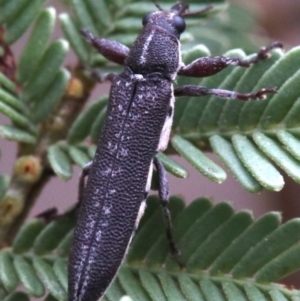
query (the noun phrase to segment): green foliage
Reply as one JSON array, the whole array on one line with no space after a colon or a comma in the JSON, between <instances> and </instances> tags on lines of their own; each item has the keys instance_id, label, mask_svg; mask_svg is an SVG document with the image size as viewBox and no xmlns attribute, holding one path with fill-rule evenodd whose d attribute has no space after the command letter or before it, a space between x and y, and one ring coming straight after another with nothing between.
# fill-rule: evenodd
<instances>
[{"instance_id":1,"label":"green foliage","mask_svg":"<svg viewBox=\"0 0 300 301\"><path fill-rule=\"evenodd\" d=\"M170 253L164 231L164 225L158 198L153 196L148 198L147 209L134 238L126 261L120 271L117 278L106 294L106 298L111 301L118 300L124 295L128 295L134 300L224 300L225 295L230 300L277 300L275 296L281 296L287 300L293 301L300 297L299 291L286 289L280 285L269 283L277 281L300 268L299 256L295 256L300 249L300 219L294 219L282 224L280 214L274 212L265 214L257 220L253 219L251 212L247 211L235 212L227 202L214 205L209 199L199 198L186 206L180 197L171 197L170 208L174 224L174 234L178 247L181 251L180 258L186 268L181 269ZM24 225L14 241L12 249L5 249L0 252L0 281L8 292L12 292L21 283L29 296L44 297L46 288L58 300L67 301L67 257L73 227L75 222L75 217L70 210L68 215L57 219L47 224L42 218L31 220Z\"/></svg>"},{"instance_id":2,"label":"green foliage","mask_svg":"<svg viewBox=\"0 0 300 301\"><path fill-rule=\"evenodd\" d=\"M11 120L10 125L0 125L0 137L18 142L18 157L33 155L41 161L41 177L34 178L37 183L19 181L17 173L10 178L0 174L0 240L5 223L1 216L7 207L2 208L6 195L21 196L17 201L29 206L46 179L52 173L66 181L72 177L74 165L82 167L93 158L99 134L105 118L108 96L101 97L82 110L95 84L90 68L100 68L101 72L118 72L121 68L110 63L85 42L80 33L80 28L87 28L96 35L104 36L130 46L141 29L141 17L156 8L151 1L95 0L65 0L71 11L57 16L65 37L55 40L51 38L56 21L55 8L44 8L45 0L0 0L0 25L4 28L0 48L1 59L6 63L0 73L0 112ZM252 300L300 300L300 293L273 283L300 269L300 223L298 218L282 224L279 213L269 213L255 221L249 211L235 212L228 203L213 204L208 199L197 199L186 208L181 198L173 197L170 206L174 223L174 233L185 268L181 270L169 253L165 239L163 222L156 198L150 196L147 210L141 222L124 265L103 300L114 301L127 294L134 300ZM251 92L264 88L277 87L277 93L268 96L266 100L245 102L208 96L199 98L181 97L176 100L172 137L167 154L181 154L197 170L211 180L221 183L226 179L226 172L202 152L211 149L243 187L250 192L260 192L263 188L278 192L284 185L282 171L298 183L300 182L300 117L299 82L300 48L296 47L286 52L275 48L269 58L248 68L230 67L214 76L201 79L177 77L176 85L193 84L242 92ZM45 301L67 300L67 259L72 237L75 218L71 212L48 223L42 218L33 219L23 225L9 246L0 250L0 301L28 301L30 296L43 297ZM253 25L253 21L245 11L235 8L229 8L221 1L215 1L214 9L200 16L193 16L187 20L187 31L181 36L183 62L188 63L199 57L220 54L230 48L224 55L244 59L250 56L239 48L240 46L250 54L258 50L245 33ZM177 177L187 178L187 171L165 154L156 154L169 172ZM31 31L18 62L13 59L9 46L18 40L31 25ZM70 49L75 52L77 59L76 67L64 67L64 59ZM209 1L190 1L192 11L204 8ZM164 9L169 9L174 1L166 0L159 3ZM23 285L26 293L16 291L19 284ZM14 203L9 203L8 208L14 208Z\"/></svg>"}]
</instances>

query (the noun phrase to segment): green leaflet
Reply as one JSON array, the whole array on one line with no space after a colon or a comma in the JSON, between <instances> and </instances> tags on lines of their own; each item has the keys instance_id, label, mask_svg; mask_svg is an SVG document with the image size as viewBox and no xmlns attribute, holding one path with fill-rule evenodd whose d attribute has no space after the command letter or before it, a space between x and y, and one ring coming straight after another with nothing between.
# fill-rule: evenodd
<instances>
[{"instance_id":1,"label":"green leaflet","mask_svg":"<svg viewBox=\"0 0 300 301\"><path fill-rule=\"evenodd\" d=\"M88 52L86 44L82 37L78 31L78 29L75 24L71 17L67 14L63 13L65 14L60 14L59 18L64 34L68 41L80 60L80 61L85 62L89 61L88 60Z\"/></svg>"},{"instance_id":2,"label":"green leaflet","mask_svg":"<svg viewBox=\"0 0 300 301\"><path fill-rule=\"evenodd\" d=\"M75 14L80 23L80 28L88 29L90 31L95 35L98 36L99 34L94 22L92 15L91 15L87 4L86 1L80 0L71 0L70 3Z\"/></svg>"},{"instance_id":3,"label":"green leaflet","mask_svg":"<svg viewBox=\"0 0 300 301\"><path fill-rule=\"evenodd\" d=\"M26 291L29 294L35 297L41 297L44 295L45 291L43 284L37 276L32 266L24 257L20 256L15 256L14 259L14 266L21 282L23 284Z\"/></svg>"},{"instance_id":4,"label":"green leaflet","mask_svg":"<svg viewBox=\"0 0 300 301\"><path fill-rule=\"evenodd\" d=\"M75 221L71 213L69 217L68 215L61 217L59 217L53 221L45 228L39 233L34 242L33 247L34 252L38 255L42 255L50 252L54 250L65 236L75 225Z\"/></svg>"},{"instance_id":5,"label":"green leaflet","mask_svg":"<svg viewBox=\"0 0 300 301\"><path fill-rule=\"evenodd\" d=\"M105 28L109 27L112 21L112 16L105 2L106 1L100 1L86 0L86 5L89 12L92 18L94 23L101 33L103 32L103 28Z\"/></svg>"},{"instance_id":6,"label":"green leaflet","mask_svg":"<svg viewBox=\"0 0 300 301\"><path fill-rule=\"evenodd\" d=\"M7 250L1 250L0 255L0 280L4 287L8 292L14 291L17 288L19 281L18 277L14 268L11 253Z\"/></svg>"},{"instance_id":7,"label":"green leaflet","mask_svg":"<svg viewBox=\"0 0 300 301\"><path fill-rule=\"evenodd\" d=\"M67 293L61 285L58 280L53 270L51 265L44 260L39 258L35 258L33 262L33 264L41 279L44 283L45 285L52 295L60 301L64 301L67 300Z\"/></svg>"},{"instance_id":8,"label":"green leaflet","mask_svg":"<svg viewBox=\"0 0 300 301\"><path fill-rule=\"evenodd\" d=\"M57 253L59 257L64 257L68 256L70 247L72 241L73 233L73 229L62 239L57 248Z\"/></svg>"},{"instance_id":9,"label":"green leaflet","mask_svg":"<svg viewBox=\"0 0 300 301\"><path fill-rule=\"evenodd\" d=\"M254 133L253 138L255 142L261 150L265 153L283 169L290 176L297 182L300 183L300 162L297 160L280 146L277 142L265 135L261 133Z\"/></svg>"},{"instance_id":10,"label":"green leaflet","mask_svg":"<svg viewBox=\"0 0 300 301\"><path fill-rule=\"evenodd\" d=\"M189 259L187 263L187 267L191 270L196 270L205 269L209 267L232 242L235 239L248 228L253 221L251 214L248 212L244 212L240 211L242 212L237 213L228 219L222 226L222 228L217 230L209 236L206 240L194 253Z\"/></svg>"},{"instance_id":11,"label":"green leaflet","mask_svg":"<svg viewBox=\"0 0 300 301\"><path fill-rule=\"evenodd\" d=\"M51 115L58 105L66 90L71 76L69 72L65 68L61 68L57 73L52 83L50 83L50 87L45 91L45 93L35 105L34 111L32 115L32 118L35 123L43 122L45 120Z\"/></svg>"},{"instance_id":12,"label":"green leaflet","mask_svg":"<svg viewBox=\"0 0 300 301\"><path fill-rule=\"evenodd\" d=\"M23 90L22 96L22 100L26 102L36 102L40 101L41 96L45 93L50 86L56 76L59 69L69 48L68 42L62 39L54 42L50 45L44 54L39 62L39 67L30 77L26 86Z\"/></svg>"},{"instance_id":13,"label":"green leaflet","mask_svg":"<svg viewBox=\"0 0 300 301\"><path fill-rule=\"evenodd\" d=\"M172 276L167 273L163 271L159 273L158 274L158 278L166 296L168 300L173 300L184 301L185 299L179 288L178 288L176 284L176 280L174 280Z\"/></svg>"},{"instance_id":14,"label":"green leaflet","mask_svg":"<svg viewBox=\"0 0 300 301\"><path fill-rule=\"evenodd\" d=\"M101 110L106 106L108 99L108 97L103 97L88 107L79 115L69 131L68 136L68 142L72 144L80 142L87 137L92 127L93 122L94 122L101 113Z\"/></svg>"},{"instance_id":15,"label":"green leaflet","mask_svg":"<svg viewBox=\"0 0 300 301\"><path fill-rule=\"evenodd\" d=\"M82 168L91 161L88 155L84 150L74 146L70 146L68 149L68 153L73 162L78 165L78 166Z\"/></svg>"},{"instance_id":16,"label":"green leaflet","mask_svg":"<svg viewBox=\"0 0 300 301\"><path fill-rule=\"evenodd\" d=\"M107 292L105 296L110 300L120 300L121 298L124 294L124 292L121 287L117 278L112 284Z\"/></svg>"},{"instance_id":17,"label":"green leaflet","mask_svg":"<svg viewBox=\"0 0 300 301\"><path fill-rule=\"evenodd\" d=\"M188 173L185 168L184 168L174 161L169 157L160 152L155 156L159 159L166 169L168 171L172 174L178 177L183 178L187 178L188 174Z\"/></svg>"},{"instance_id":18,"label":"green leaflet","mask_svg":"<svg viewBox=\"0 0 300 301\"><path fill-rule=\"evenodd\" d=\"M33 144L36 142L36 137L29 133L16 127L8 125L3 125L1 126L0 127L0 137L6 138L6 139L10 140L24 143Z\"/></svg>"},{"instance_id":19,"label":"green leaflet","mask_svg":"<svg viewBox=\"0 0 300 301\"><path fill-rule=\"evenodd\" d=\"M299 151L300 147L300 141L294 136L286 131L282 130L279 130L277 133L277 137L279 140L294 157L298 160L300 160L300 155Z\"/></svg>"},{"instance_id":20,"label":"green leaflet","mask_svg":"<svg viewBox=\"0 0 300 301\"><path fill-rule=\"evenodd\" d=\"M140 271L139 275L140 277L141 282L143 286L147 292L153 300L166 300L166 298L162 289L154 275L146 271Z\"/></svg>"},{"instance_id":21,"label":"green leaflet","mask_svg":"<svg viewBox=\"0 0 300 301\"><path fill-rule=\"evenodd\" d=\"M0 102L0 113L4 114L5 115L9 118L17 125L21 127L28 128L31 126L29 119L28 119L22 114L21 114L9 106L2 102Z\"/></svg>"},{"instance_id":22,"label":"green leaflet","mask_svg":"<svg viewBox=\"0 0 300 301\"><path fill-rule=\"evenodd\" d=\"M72 167L71 162L69 158L65 152L60 146L59 144L51 145L48 151L48 159L51 166L56 174L61 178L65 180L67 180L71 178L72 174Z\"/></svg>"},{"instance_id":23,"label":"green leaflet","mask_svg":"<svg viewBox=\"0 0 300 301\"><path fill-rule=\"evenodd\" d=\"M179 136L174 136L171 141L173 147L184 157L199 171L207 177L212 180L219 183L223 182L226 178L226 175L224 171L207 157L198 149L189 142Z\"/></svg>"},{"instance_id":24,"label":"green leaflet","mask_svg":"<svg viewBox=\"0 0 300 301\"><path fill-rule=\"evenodd\" d=\"M182 289L183 294L188 300L195 301L205 301L203 294L200 289L198 285L194 282L186 275L179 275L178 279L180 287L181 291Z\"/></svg>"},{"instance_id":25,"label":"green leaflet","mask_svg":"<svg viewBox=\"0 0 300 301\"><path fill-rule=\"evenodd\" d=\"M243 163L250 172L258 181L262 186L266 187L271 190L278 191L283 187L284 183L283 178L280 174L265 156L255 146L252 142L245 137L237 134L232 137L233 146L239 157Z\"/></svg>"},{"instance_id":26,"label":"green leaflet","mask_svg":"<svg viewBox=\"0 0 300 301\"><path fill-rule=\"evenodd\" d=\"M44 220L40 219L31 219L31 220L23 225L16 236L13 242L13 250L16 254L25 252L32 248L35 240L40 232L42 231L46 224Z\"/></svg>"},{"instance_id":27,"label":"green leaflet","mask_svg":"<svg viewBox=\"0 0 300 301\"><path fill-rule=\"evenodd\" d=\"M5 175L0 175L0 200L2 199L6 192L9 182L9 177ZM0 151L0 155L1 157L1 153Z\"/></svg>"},{"instance_id":28,"label":"green leaflet","mask_svg":"<svg viewBox=\"0 0 300 301\"><path fill-rule=\"evenodd\" d=\"M118 276L120 284L124 290L125 291L127 291L129 296L131 296L133 300L143 300L150 301L150 299L144 289L139 285L139 281L138 280L129 269L121 269L119 272L119 276Z\"/></svg>"},{"instance_id":29,"label":"green leaflet","mask_svg":"<svg viewBox=\"0 0 300 301\"><path fill-rule=\"evenodd\" d=\"M14 18L10 20L6 20L7 24L7 28L4 35L4 39L7 44L11 44L17 40L26 30L34 20L37 16L42 8L45 2L45 0L29 0L31 1L26 1L25 5L19 8L17 14ZM18 1L13 1L16 2Z\"/></svg>"},{"instance_id":30,"label":"green leaflet","mask_svg":"<svg viewBox=\"0 0 300 301\"><path fill-rule=\"evenodd\" d=\"M54 272L56 275L60 283L66 292L68 290L67 273L67 262L64 260L59 258L59 259L56 260L53 267Z\"/></svg>"},{"instance_id":31,"label":"green leaflet","mask_svg":"<svg viewBox=\"0 0 300 301\"><path fill-rule=\"evenodd\" d=\"M54 27L56 16L56 11L52 8L48 8L43 11L35 23L30 37L20 57L17 69L17 78L22 84L28 80L28 75L32 73L37 67L39 62L47 47L47 44Z\"/></svg>"},{"instance_id":32,"label":"green leaflet","mask_svg":"<svg viewBox=\"0 0 300 301\"><path fill-rule=\"evenodd\" d=\"M231 245L218 257L212 266L210 272L213 276L221 271L223 272L229 272L240 259L254 246L267 235L272 232L276 230L277 227L279 227L281 221L281 217L279 213L268 213L260 218L254 223L247 228L242 234L232 241Z\"/></svg>"},{"instance_id":33,"label":"green leaflet","mask_svg":"<svg viewBox=\"0 0 300 301\"><path fill-rule=\"evenodd\" d=\"M90 129L90 135L93 142L96 143L98 142L99 137L102 126L103 126L106 114L107 106L105 106L98 114L97 118L94 121L91 128Z\"/></svg>"},{"instance_id":34,"label":"green leaflet","mask_svg":"<svg viewBox=\"0 0 300 301\"><path fill-rule=\"evenodd\" d=\"M293 219L283 225L283 226L278 228L267 236L267 239L260 242L245 255L238 264L234 267L233 272L233 277L245 277L256 274L260 268L261 268L271 260L279 255L287 249L295 245L299 241L300 233L298 232L300 227L300 219ZM269 247L265 248L267 244ZM280 244L277 242L280 241Z\"/></svg>"},{"instance_id":35,"label":"green leaflet","mask_svg":"<svg viewBox=\"0 0 300 301\"><path fill-rule=\"evenodd\" d=\"M251 192L259 192L262 187L245 167L239 158L230 142L218 135L213 135L215 136L210 137L210 143L213 150L219 157L226 166L233 174L237 180L245 189Z\"/></svg>"},{"instance_id":36,"label":"green leaflet","mask_svg":"<svg viewBox=\"0 0 300 301\"><path fill-rule=\"evenodd\" d=\"M27 108L24 105L20 100L10 93L2 89L0 89L0 101L13 108L21 112L26 112Z\"/></svg>"},{"instance_id":37,"label":"green leaflet","mask_svg":"<svg viewBox=\"0 0 300 301\"><path fill-rule=\"evenodd\" d=\"M17 16L24 7L28 1L29 0L13 0L11 1L7 1L5 2L1 9L0 16L0 23L3 24L4 22L8 22L11 21L17 17Z\"/></svg>"},{"instance_id":38,"label":"green leaflet","mask_svg":"<svg viewBox=\"0 0 300 301\"><path fill-rule=\"evenodd\" d=\"M1 72L0 73L0 86L4 87L4 88L13 93L15 93L16 89L16 86L14 82L13 82L8 78Z\"/></svg>"}]
</instances>

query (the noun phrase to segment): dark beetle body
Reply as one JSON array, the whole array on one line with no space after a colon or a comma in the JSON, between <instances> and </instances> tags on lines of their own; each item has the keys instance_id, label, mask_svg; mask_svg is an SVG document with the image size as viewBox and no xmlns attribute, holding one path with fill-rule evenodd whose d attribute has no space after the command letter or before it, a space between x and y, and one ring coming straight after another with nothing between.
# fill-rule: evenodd
<instances>
[{"instance_id":1,"label":"dark beetle body","mask_svg":"<svg viewBox=\"0 0 300 301\"><path fill-rule=\"evenodd\" d=\"M83 32L86 38L103 55L116 63L124 65L124 71L113 79L106 116L95 157L89 168L89 178L84 192L69 258L69 301L96 301L103 295L115 276L123 260L132 237L145 208L145 199L150 187L152 175L152 165L154 161L159 177L159 193L164 210L164 215L168 224L166 231L172 253L176 256L176 248L173 243L170 226L170 216L166 205L169 195L165 170L159 161L153 158L157 152L165 149L168 143L174 111L174 96L191 96L214 95L225 98L234 98L242 100L264 98L265 94L275 92L274 88L260 90L254 93L241 93L218 89L210 89L200 86L188 85L179 87L173 90L173 81L177 75L200 77L214 75L230 65L246 67L268 57L268 52L281 44L276 42L261 50L247 61L238 58L216 57L199 58L186 66L181 63L179 37L186 27L182 16L188 16L186 4L178 3L172 7L171 12L159 11L147 15L143 20L144 27L130 51L127 47L116 42L94 37L88 32Z\"/></svg>"},{"instance_id":2,"label":"dark beetle body","mask_svg":"<svg viewBox=\"0 0 300 301\"><path fill-rule=\"evenodd\" d=\"M74 235L74 239L70 254L69 273L69 301L95 301L102 296L114 277L121 264L139 219L143 212L145 197L149 189L152 172L152 161L157 151L165 148L168 141L172 118L174 101L172 81L180 65L180 58L178 42L177 38L167 30L161 27L149 24L144 29L134 44L125 64L125 70L113 80L105 122L101 133L100 140L91 168L78 218L78 222ZM174 54L170 57L170 49L174 49ZM160 14L171 14L166 12L156 12Z\"/></svg>"}]
</instances>

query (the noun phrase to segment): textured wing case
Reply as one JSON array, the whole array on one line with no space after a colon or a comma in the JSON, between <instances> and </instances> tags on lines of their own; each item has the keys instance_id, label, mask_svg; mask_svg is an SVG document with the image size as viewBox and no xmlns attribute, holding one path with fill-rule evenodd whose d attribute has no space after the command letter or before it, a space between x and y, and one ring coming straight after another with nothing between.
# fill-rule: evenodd
<instances>
[{"instance_id":1,"label":"textured wing case","mask_svg":"<svg viewBox=\"0 0 300 301\"><path fill-rule=\"evenodd\" d=\"M156 152L161 131L168 113L171 97L173 93L171 83L158 74L147 77L137 76L132 73L129 68L125 68L124 72L115 79L110 94L110 101L98 148L94 159L85 191L84 204L80 209L77 228L75 230L73 245L70 256L70 300L96 300L105 290L115 275L123 259L132 236L140 206L145 197L145 189L150 165ZM90 293L85 296L86 290Z\"/></svg>"}]
</instances>

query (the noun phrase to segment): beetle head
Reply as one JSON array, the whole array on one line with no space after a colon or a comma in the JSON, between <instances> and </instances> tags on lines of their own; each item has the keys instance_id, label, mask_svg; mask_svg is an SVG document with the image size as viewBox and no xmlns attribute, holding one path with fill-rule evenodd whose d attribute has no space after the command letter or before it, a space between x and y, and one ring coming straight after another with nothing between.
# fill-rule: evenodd
<instances>
[{"instance_id":1,"label":"beetle head","mask_svg":"<svg viewBox=\"0 0 300 301\"><path fill-rule=\"evenodd\" d=\"M186 26L184 18L189 16L201 14L209 10L213 7L212 5L205 7L203 10L192 12L187 11L189 7L187 3L180 2L171 7L170 11L166 11L161 8L154 0L152 0L156 6L159 10L159 11L148 13L143 19L143 26L147 27L157 26L162 28L170 33L174 35L179 39L180 38L180 34L184 32Z\"/></svg>"},{"instance_id":2,"label":"beetle head","mask_svg":"<svg viewBox=\"0 0 300 301\"><path fill-rule=\"evenodd\" d=\"M188 8L187 4L179 3L172 7L170 11L164 11L158 6L160 10L155 12L151 12L144 16L143 21L143 27L151 27L156 26L161 28L176 36L179 40L180 35L185 29L186 26L185 21L182 15L183 13Z\"/></svg>"}]
</instances>

